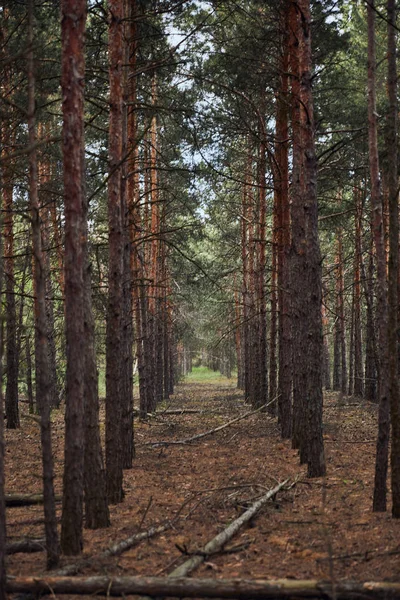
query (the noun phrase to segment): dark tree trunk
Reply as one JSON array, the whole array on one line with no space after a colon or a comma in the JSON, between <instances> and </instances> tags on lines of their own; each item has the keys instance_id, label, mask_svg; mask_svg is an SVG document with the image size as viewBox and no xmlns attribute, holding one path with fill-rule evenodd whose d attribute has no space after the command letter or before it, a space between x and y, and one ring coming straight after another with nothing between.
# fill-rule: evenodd
<instances>
[{"instance_id":1,"label":"dark tree trunk","mask_svg":"<svg viewBox=\"0 0 400 600\"><path fill-rule=\"evenodd\" d=\"M121 393L122 318L123 234L121 208L121 171L123 132L122 81L123 57L123 21L124 13L122 0L108 0L110 22L109 27L109 45L110 114L109 131L109 164L110 174L108 184L108 211L109 245L108 296L106 342L106 474L108 499L112 503L120 503L123 499L123 475L121 437L121 422L122 416Z\"/></svg>"},{"instance_id":2,"label":"dark tree trunk","mask_svg":"<svg viewBox=\"0 0 400 600\"><path fill-rule=\"evenodd\" d=\"M257 168L258 198L257 197L258 211L257 221L258 223L258 231L257 242L258 248L256 254L258 263L256 272L257 284L256 292L257 296L257 338L259 347L258 350L258 364L256 368L255 376L257 381L256 386L256 395L254 404L256 407L261 406L268 401L267 342L266 305L265 282L266 260L266 148L265 131L260 124L260 136L261 140L259 148L259 155ZM263 82L261 90L261 115L265 114L265 85Z\"/></svg>"},{"instance_id":3,"label":"dark tree trunk","mask_svg":"<svg viewBox=\"0 0 400 600\"><path fill-rule=\"evenodd\" d=\"M278 251L278 309L279 317L278 340L278 417L282 438L290 438L292 427L292 351L290 301L290 218L288 150L289 127L288 118L289 81L288 79L289 65L288 7L286 2L285 12L282 16L282 49L280 83L280 92L277 97L276 116L276 139L275 146L276 168L274 175L274 194L280 197L277 206L278 233L277 237Z\"/></svg>"},{"instance_id":4,"label":"dark tree trunk","mask_svg":"<svg viewBox=\"0 0 400 600\"><path fill-rule=\"evenodd\" d=\"M362 352L362 330L361 307L361 244L362 222L362 199L360 191L358 189L355 194L356 209L355 216L355 248L354 271L354 361L354 393L356 396L363 397L364 393L363 379Z\"/></svg>"},{"instance_id":5,"label":"dark tree trunk","mask_svg":"<svg viewBox=\"0 0 400 600\"><path fill-rule=\"evenodd\" d=\"M132 294L133 288L132 283L132 253L130 223L130 210L131 204L128 194L129 190L127 182L128 176L132 177L129 172L130 165L126 159L122 167L121 194L121 212L123 228L123 273L122 296L122 316L121 329L122 341L121 370L121 430L122 462L123 468L131 469L134 451L133 436L133 309ZM123 122L122 128L123 134L122 155L127 156L132 153L130 134L128 130L129 117L128 112L128 107L131 100L131 87L128 75L128 70L124 68L124 99ZM129 3L125 0L125 16L126 22L124 36L124 64L129 64L131 48L130 37L131 22L132 17Z\"/></svg>"},{"instance_id":6,"label":"dark tree trunk","mask_svg":"<svg viewBox=\"0 0 400 600\"><path fill-rule=\"evenodd\" d=\"M92 309L91 273L88 254L87 233L87 204L85 199L84 214L83 235L85 240L84 253L84 323L85 355L84 360L85 430L84 488L85 516L85 526L90 529L95 529L108 527L110 523L106 489L106 482L100 435L99 418L98 375L96 363L95 336L95 326Z\"/></svg>"},{"instance_id":7,"label":"dark tree trunk","mask_svg":"<svg viewBox=\"0 0 400 600\"><path fill-rule=\"evenodd\" d=\"M5 470L4 472L5 458L4 429L4 417L3 378L3 353L4 349L3 336L3 325L0 323L0 600L7 600L6 587L6 517L5 494ZM3 301L2 294L4 278L3 253L3 241L0 236L0 305ZM3 42L3 32L0 24L0 41ZM0 178L0 184L3 185L4 181Z\"/></svg>"},{"instance_id":8,"label":"dark tree trunk","mask_svg":"<svg viewBox=\"0 0 400 600\"><path fill-rule=\"evenodd\" d=\"M64 260L65 294L66 377L65 452L61 540L62 552L67 555L78 555L83 549L84 451L84 389L85 349L82 356L82 345L84 338L84 283L83 279L84 255L83 223L84 219L84 102L83 87L85 69L84 54L86 15L86 0L76 0L72 6L70 0L62 0L62 64L63 160L65 228L65 256Z\"/></svg>"},{"instance_id":9,"label":"dark tree trunk","mask_svg":"<svg viewBox=\"0 0 400 600\"><path fill-rule=\"evenodd\" d=\"M377 274L377 301L376 320L378 333L379 361L378 385L379 401L378 433L375 472L375 477L373 511L386 511L388 457L390 426L390 412L388 390L388 365L387 344L388 340L386 260L383 219L383 204L379 168L377 119L376 98L376 53L375 30L375 9L374 0L367 4L368 24L368 121L369 161L371 185L371 203L373 227L373 234L376 252Z\"/></svg>"},{"instance_id":10,"label":"dark tree trunk","mask_svg":"<svg viewBox=\"0 0 400 600\"><path fill-rule=\"evenodd\" d=\"M373 250L372 252L373 241L371 235L371 242L369 250L368 279L361 254L360 260L362 280L366 302L366 318L365 337L366 341L365 362L365 395L366 399L373 402L377 402L377 379L378 367L375 328L373 282L374 269Z\"/></svg>"},{"instance_id":11,"label":"dark tree trunk","mask_svg":"<svg viewBox=\"0 0 400 600\"><path fill-rule=\"evenodd\" d=\"M396 0L388 0L387 5L388 29L388 92L389 106L387 118L387 131L388 181L389 213L389 282L388 317L389 391L392 431L391 460L392 516L400 519L400 395L398 373L398 299L399 257L399 214L398 197L399 193L398 184L398 135L397 131L398 119L396 44Z\"/></svg>"},{"instance_id":12,"label":"dark tree trunk","mask_svg":"<svg viewBox=\"0 0 400 600\"><path fill-rule=\"evenodd\" d=\"M57 566L59 559L59 550L53 481L54 477L51 437L50 407L51 403L49 385L50 377L48 357L48 349L46 307L45 297L46 291L44 260L42 250L40 222L40 214L38 194L38 171L37 152L35 148L36 138L35 111L35 83L33 50L34 30L34 0L29 0L28 7L28 43L29 47L28 58L28 131L30 152L29 153L29 197L31 216L34 269L34 287L36 294L36 304L35 325L36 337L38 341L36 363L39 367L36 372L36 378L37 402L41 419L41 437L43 472L43 486L47 563L48 569Z\"/></svg>"},{"instance_id":13,"label":"dark tree trunk","mask_svg":"<svg viewBox=\"0 0 400 600\"><path fill-rule=\"evenodd\" d=\"M323 384L326 390L331 389L330 360L330 355L328 339L329 331L329 321L326 308L327 295L325 290L321 309L323 330Z\"/></svg>"},{"instance_id":14,"label":"dark tree trunk","mask_svg":"<svg viewBox=\"0 0 400 600\"><path fill-rule=\"evenodd\" d=\"M26 346L25 348L26 352L26 378L27 392L29 411L30 415L34 413L34 399L32 377L32 367L31 346L29 333L27 333L25 342Z\"/></svg>"},{"instance_id":15,"label":"dark tree trunk","mask_svg":"<svg viewBox=\"0 0 400 600\"><path fill-rule=\"evenodd\" d=\"M297 383L303 382L304 390L297 389L299 409L298 416L302 421L299 438L301 459L307 458L308 466L308 477L319 477L325 475L325 465L322 429L322 352L323 348L321 310L322 297L321 262L318 235L318 220L316 187L317 167L315 149L312 88L311 90L311 60L310 4L309 0L298 0L294 5L293 23L295 36L298 42L299 66L297 73L299 78L300 104L298 114L294 113L294 117L300 117L299 128L293 127L293 189L292 204L293 306L295 314L301 322L301 329L295 332L300 339L294 359L294 369L298 372Z\"/></svg>"},{"instance_id":16,"label":"dark tree trunk","mask_svg":"<svg viewBox=\"0 0 400 600\"><path fill-rule=\"evenodd\" d=\"M348 362L349 366L348 389L348 395L352 396L354 392L354 309L355 305L354 296L354 287L353 285L352 295L351 314L350 323L349 346L349 358Z\"/></svg>"},{"instance_id":17,"label":"dark tree trunk","mask_svg":"<svg viewBox=\"0 0 400 600\"><path fill-rule=\"evenodd\" d=\"M300 48L298 7L296 2L292 2L289 8L289 61L291 77L291 116L293 153L292 182L290 190L291 202L291 253L290 264L291 270L290 279L292 296L291 303L291 312L293 332L297 332L293 337L292 353L293 381L292 446L300 451L300 460L303 464L307 459L305 442L306 438L305 428L306 424L305 412L307 376L305 362L306 361L304 343L307 333L307 318L304 312L308 309L302 304L307 298L301 298L305 267L303 264L305 256L305 231L304 212L302 208L302 198L304 194L304 177L303 158L301 154L300 84L300 75L299 54Z\"/></svg>"},{"instance_id":18,"label":"dark tree trunk","mask_svg":"<svg viewBox=\"0 0 400 600\"><path fill-rule=\"evenodd\" d=\"M5 400L5 414L7 421L7 428L12 429L20 428L18 400L18 382L19 360L17 348L17 336L16 307L14 289L14 256L13 211L13 189L11 167L6 162L3 171L3 207L4 215L3 219L4 251L5 304L6 320L6 350L7 378ZM5 137L7 127L3 127L3 137ZM8 145L7 140L3 140L3 144Z\"/></svg>"}]
</instances>

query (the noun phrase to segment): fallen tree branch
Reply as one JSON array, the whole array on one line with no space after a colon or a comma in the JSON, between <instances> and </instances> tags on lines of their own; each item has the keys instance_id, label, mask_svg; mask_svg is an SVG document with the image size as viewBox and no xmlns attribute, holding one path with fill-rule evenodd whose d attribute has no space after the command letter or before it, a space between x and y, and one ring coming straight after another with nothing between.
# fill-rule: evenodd
<instances>
[{"instance_id":1,"label":"fallen tree branch","mask_svg":"<svg viewBox=\"0 0 400 600\"><path fill-rule=\"evenodd\" d=\"M43 494L6 494L5 499L6 507L21 507L26 506L43 504ZM55 500L57 501L61 501L62 497L57 496Z\"/></svg>"},{"instance_id":2,"label":"fallen tree branch","mask_svg":"<svg viewBox=\"0 0 400 600\"><path fill-rule=\"evenodd\" d=\"M220 551L228 541L230 541L243 525L249 521L263 506L267 501L273 497L290 481L286 480L276 486L256 502L237 519L233 521L230 525L216 536L200 550L201 555L193 556L169 574L171 578L186 576L204 562L205 558L210 555Z\"/></svg>"},{"instance_id":3,"label":"fallen tree branch","mask_svg":"<svg viewBox=\"0 0 400 600\"><path fill-rule=\"evenodd\" d=\"M115 544L99 554L100 555L93 556L92 559L81 559L80 561L67 565L56 571L57 576L68 576L76 574L82 569L92 564L93 561L112 556L117 556L130 549L142 541L150 538L162 533L172 527L172 521L157 527L152 527L145 531L137 533Z\"/></svg>"},{"instance_id":4,"label":"fallen tree branch","mask_svg":"<svg viewBox=\"0 0 400 600\"><path fill-rule=\"evenodd\" d=\"M101 556L115 556L119 555L133 547L137 543L143 540L148 539L154 536L162 533L172 527L172 523L170 522L163 525L156 527L152 527L146 531L137 533L126 539L112 546L103 552Z\"/></svg>"},{"instance_id":5,"label":"fallen tree branch","mask_svg":"<svg viewBox=\"0 0 400 600\"><path fill-rule=\"evenodd\" d=\"M31 553L45 551L46 549L46 539L24 539L16 542L6 543L6 554L9 555L19 553Z\"/></svg>"},{"instance_id":6,"label":"fallen tree branch","mask_svg":"<svg viewBox=\"0 0 400 600\"><path fill-rule=\"evenodd\" d=\"M255 599L316 598L328 600L334 597L338 600L357 600L361 598L375 600L400 600L400 583L384 582L338 582L333 585L330 581L308 580L277 580L205 579L152 577L121 577L94 576L88 577L61 578L57 577L39 578L32 577L22 578L7 578L6 593L29 593L76 594L82 595L93 594L107 596L141 595L145 594L152 597L228 598L242 600L250 598Z\"/></svg>"},{"instance_id":7,"label":"fallen tree branch","mask_svg":"<svg viewBox=\"0 0 400 600\"><path fill-rule=\"evenodd\" d=\"M196 435L182 440L163 441L153 442L147 442L142 445L156 447L160 446L179 445L184 445L213 434L222 430L230 426L235 423L259 412L260 412L276 400L272 400L271 402L267 403L256 409L248 412L218 427Z\"/></svg>"}]
</instances>

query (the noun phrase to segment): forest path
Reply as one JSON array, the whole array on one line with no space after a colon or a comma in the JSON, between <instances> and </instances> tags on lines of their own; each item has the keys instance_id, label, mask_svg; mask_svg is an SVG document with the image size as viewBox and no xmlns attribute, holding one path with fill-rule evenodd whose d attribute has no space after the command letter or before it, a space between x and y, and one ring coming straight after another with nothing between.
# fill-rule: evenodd
<instances>
[{"instance_id":1,"label":"forest path","mask_svg":"<svg viewBox=\"0 0 400 600\"><path fill-rule=\"evenodd\" d=\"M304 467L299 467L297 452L291 449L289 442L280 439L275 419L263 413L251 415L214 434L185 445L151 446L149 442L182 440L217 427L250 410L232 381L218 378L214 381L188 381L177 387L176 394L159 409L199 409L202 413L163 414L135 424L136 456L133 469L125 472L125 501L111 508L112 525L108 530L85 531L85 556L89 561L82 574L166 575L188 557L182 554L196 552L277 482L301 476L296 486L278 495L228 544L232 552L209 557L195 572L196 576L260 578L328 578L364 580L398 579L400 548L400 523L391 519L390 514L371 514L376 418L376 407L367 403L359 405L339 405L336 394L327 395L324 422L328 475L326 479L306 480ZM40 466L38 424L23 418L21 431L7 431L7 492L40 492ZM43 525L31 522L40 518L42 508L38 507L8 509L8 537L10 541L26 536L43 537ZM116 542L176 517L172 528L117 557L99 558L101 552ZM9 556L9 574L34 575L44 571L44 553ZM63 419L62 410L53 413L57 475L56 489L61 492Z\"/></svg>"}]
</instances>

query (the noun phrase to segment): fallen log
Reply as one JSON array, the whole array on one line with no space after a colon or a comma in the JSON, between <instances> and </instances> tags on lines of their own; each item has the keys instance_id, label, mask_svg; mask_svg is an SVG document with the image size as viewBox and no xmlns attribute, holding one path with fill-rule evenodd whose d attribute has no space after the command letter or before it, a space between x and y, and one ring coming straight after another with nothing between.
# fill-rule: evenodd
<instances>
[{"instance_id":1,"label":"fallen log","mask_svg":"<svg viewBox=\"0 0 400 600\"><path fill-rule=\"evenodd\" d=\"M170 573L168 577L183 577L189 574L203 562L210 555L222 550L224 546L239 530L246 523L260 510L267 501L273 497L290 481L286 480L279 484L269 491L257 501L237 519L233 521L230 525L216 536L209 542L200 551Z\"/></svg>"},{"instance_id":2,"label":"fallen log","mask_svg":"<svg viewBox=\"0 0 400 600\"><path fill-rule=\"evenodd\" d=\"M151 527L149 530L137 533L126 539L112 546L103 552L101 556L107 557L108 556L115 556L119 555L128 550L138 543L143 540L148 539L165 531L172 527L172 523L167 523L163 525L156 527Z\"/></svg>"},{"instance_id":3,"label":"fallen log","mask_svg":"<svg viewBox=\"0 0 400 600\"><path fill-rule=\"evenodd\" d=\"M181 440L163 441L163 440L156 442L147 442L142 445L156 447L160 446L181 445L185 445L192 442L213 434L218 432L230 426L235 423L259 412L260 412L275 401L275 399L270 402L263 405L255 410L249 411L242 415L222 425L215 428L188 438Z\"/></svg>"},{"instance_id":4,"label":"fallen log","mask_svg":"<svg viewBox=\"0 0 400 600\"><path fill-rule=\"evenodd\" d=\"M46 539L24 539L15 542L7 543L6 546L6 554L9 555L19 553L31 553L45 551L46 549Z\"/></svg>"},{"instance_id":5,"label":"fallen log","mask_svg":"<svg viewBox=\"0 0 400 600\"><path fill-rule=\"evenodd\" d=\"M233 600L257 599L316 598L327 600L357 600L361 598L375 600L400 600L400 583L384 582L339 582L334 584L330 581L308 580L284 580L203 579L152 577L120 577L94 576L73 578L45 577L7 578L6 593L33 593L66 594L86 595L93 594L106 596L145 595L153 597L229 598Z\"/></svg>"},{"instance_id":6,"label":"fallen log","mask_svg":"<svg viewBox=\"0 0 400 600\"><path fill-rule=\"evenodd\" d=\"M56 576L68 576L76 574L82 569L92 564L93 560L100 559L112 556L117 556L130 549L145 539L149 539L167 530L172 527L173 522L168 522L163 525L151 527L148 530L137 533L113 545L96 556L94 556L92 560L88 559L82 559L77 562L64 566L56 571Z\"/></svg>"},{"instance_id":7,"label":"fallen log","mask_svg":"<svg viewBox=\"0 0 400 600\"><path fill-rule=\"evenodd\" d=\"M43 504L43 494L6 494L5 499L6 507L20 507L34 505L38 505ZM61 501L61 496L57 496L55 500L57 501Z\"/></svg>"}]
</instances>

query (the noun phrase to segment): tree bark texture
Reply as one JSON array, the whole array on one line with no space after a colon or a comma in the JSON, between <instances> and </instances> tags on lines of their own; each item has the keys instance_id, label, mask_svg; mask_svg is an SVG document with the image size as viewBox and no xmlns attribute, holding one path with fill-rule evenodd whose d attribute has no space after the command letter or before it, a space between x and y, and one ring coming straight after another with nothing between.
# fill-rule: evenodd
<instances>
[{"instance_id":1,"label":"tree bark texture","mask_svg":"<svg viewBox=\"0 0 400 600\"><path fill-rule=\"evenodd\" d=\"M13 196L13 186L11 165L5 161L2 174L2 186L3 211L4 261L6 340L6 372L7 376L5 400L5 413L7 428L15 429L20 427L18 400L18 383L19 361L17 346L17 331L16 306L14 288L14 267ZM11 146L11 140L7 130L7 123L3 123L2 134L3 147ZM8 89L8 72L6 68L3 86ZM5 158L4 149L1 155Z\"/></svg>"},{"instance_id":2,"label":"tree bark texture","mask_svg":"<svg viewBox=\"0 0 400 600\"><path fill-rule=\"evenodd\" d=\"M282 437L287 438L291 437L292 423L292 348L290 302L290 246L291 240L290 221L289 186L288 142L289 136L289 113L288 109L289 91L289 47L288 20L289 10L286 2L285 11L281 18L282 55L281 60L280 91L277 97L276 116L276 131L275 152L276 166L274 176L274 194L278 197L276 210L277 214L277 230L278 310L279 317L278 332L278 417Z\"/></svg>"},{"instance_id":3,"label":"tree bark texture","mask_svg":"<svg viewBox=\"0 0 400 600\"><path fill-rule=\"evenodd\" d=\"M399 195L398 180L398 132L397 68L396 59L396 0L388 0L387 5L388 31L388 77L387 84L389 105L387 119L387 152L389 164L388 169L389 237L388 336L389 374L389 393L392 431L391 458L392 514L394 518L400 518L400 394L398 374L399 364L398 313L399 247L399 206L398 199Z\"/></svg>"},{"instance_id":4,"label":"tree bark texture","mask_svg":"<svg viewBox=\"0 0 400 600\"><path fill-rule=\"evenodd\" d=\"M362 223L362 196L358 188L355 192L355 247L354 270L354 313L353 311L354 322L354 396L364 397L362 350L362 330L361 307L361 255L362 249L361 245Z\"/></svg>"},{"instance_id":5,"label":"tree bark texture","mask_svg":"<svg viewBox=\"0 0 400 600\"><path fill-rule=\"evenodd\" d=\"M85 361L82 357L82 346L84 339L84 283L83 279L84 257L83 221L84 217L84 120L84 78L85 70L84 53L86 14L86 0L62 1L62 45L63 141L65 235L65 256L64 263L65 285L66 383L65 441L61 543L63 554L74 555L81 553L83 545L84 447L84 375Z\"/></svg>"},{"instance_id":6,"label":"tree bark texture","mask_svg":"<svg viewBox=\"0 0 400 600\"><path fill-rule=\"evenodd\" d=\"M0 600L6 600L7 596L6 591L6 519L5 492L5 470L4 472L5 458L4 429L4 418L5 414L4 409L3 384L3 355L4 349L3 332L3 328L0 326ZM3 249L3 245L4 241L0 238L0 306L2 303L2 294L4 278ZM0 41L3 42L3 32L0 24ZM0 171L0 182L2 185L2 174Z\"/></svg>"},{"instance_id":7,"label":"tree bark texture","mask_svg":"<svg viewBox=\"0 0 400 600\"><path fill-rule=\"evenodd\" d=\"M53 482L54 476L51 436L50 408L51 404L49 383L50 377L48 355L48 341L47 336L45 267L42 249L38 189L38 167L36 143L35 102L35 82L33 49L34 31L34 0L29 0L28 7L28 42L29 46L28 59L28 133L30 150L29 155L29 198L31 217L34 270L34 286L36 297L35 329L38 342L37 349L36 363L39 367L36 372L37 405L41 416L41 438L43 473L44 512L47 555L47 567L51 568L57 565L59 558L59 546L55 508L55 503Z\"/></svg>"},{"instance_id":8,"label":"tree bark texture","mask_svg":"<svg viewBox=\"0 0 400 600\"><path fill-rule=\"evenodd\" d=\"M7 582L6 589L8 593L47 593L50 588L55 594L118 596L143 595L152 597L199 598L225 598L244 600L248 598L261 599L276 599L305 598L328 599L334 597L338 600L357 600L361 598L373 600L398 600L400 596L400 584L389 582L371 582L359 583L342 581L337 583L321 580L272 580L218 579L176 577L121 577L94 576L90 577L54 577L44 578L32 577L11 579Z\"/></svg>"},{"instance_id":9,"label":"tree bark texture","mask_svg":"<svg viewBox=\"0 0 400 600\"><path fill-rule=\"evenodd\" d=\"M121 403L121 371L120 364L122 352L122 318L123 238L121 203L121 177L123 113L123 41L123 0L108 0L109 18L109 72L110 94L109 148L108 213L109 243L108 298L106 336L106 474L108 499L112 504L123 501L123 479L121 437L122 408Z\"/></svg>"},{"instance_id":10,"label":"tree bark texture","mask_svg":"<svg viewBox=\"0 0 400 600\"><path fill-rule=\"evenodd\" d=\"M301 420L300 437L300 458L308 462L308 475L313 478L325 475L325 463L322 430L322 350L323 346L321 310L322 296L321 263L318 235L318 217L316 187L317 169L315 150L313 107L313 99L311 85L311 75L312 59L311 55L310 6L309 0L298 0L293 6L292 34L297 42L297 48L299 60L298 71L291 74L298 79L299 107L293 114L294 119L299 118L299 126L293 123L292 244L292 285L293 313L297 320L296 335L299 339L294 356L294 370L298 372L297 388L299 411L295 416ZM300 391L299 387L300 383L304 386Z\"/></svg>"},{"instance_id":11,"label":"tree bark texture","mask_svg":"<svg viewBox=\"0 0 400 600\"><path fill-rule=\"evenodd\" d=\"M390 413L388 389L388 352L387 344L388 340L386 259L383 218L383 203L379 167L377 118L376 97L376 78L375 1L371 0L367 5L368 27L368 132L369 164L371 187L371 204L374 242L376 253L377 275L377 295L376 322L378 333L378 346L379 374L378 383L379 403L378 434L376 455L373 511L386 511L388 457L390 426Z\"/></svg>"}]
</instances>

